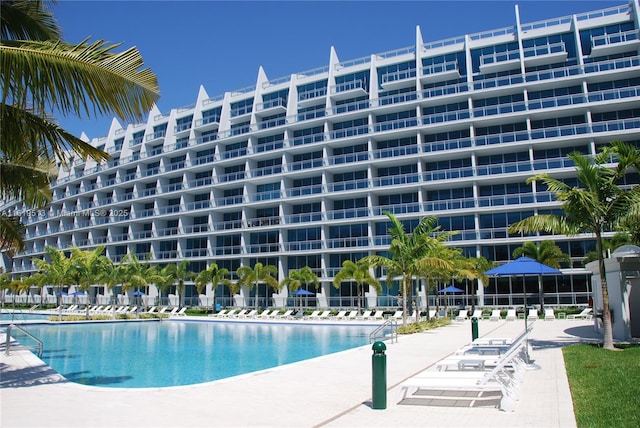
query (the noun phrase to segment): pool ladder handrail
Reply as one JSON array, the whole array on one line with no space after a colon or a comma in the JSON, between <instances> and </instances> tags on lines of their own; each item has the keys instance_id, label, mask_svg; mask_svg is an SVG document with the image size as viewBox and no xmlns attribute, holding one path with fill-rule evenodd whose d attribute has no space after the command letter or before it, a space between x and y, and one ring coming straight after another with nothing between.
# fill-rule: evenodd
<instances>
[{"instance_id":1,"label":"pool ladder handrail","mask_svg":"<svg viewBox=\"0 0 640 428\"><path fill-rule=\"evenodd\" d=\"M10 355L10 348L21 350L30 350L37 349L37 355L40 359L42 357L43 347L43 342L27 331L21 327L17 325L13 324L9 324L6 329L5 350L5 355ZM36 345L30 346L18 345L11 347L11 329L16 329L31 339L36 342Z\"/></svg>"},{"instance_id":2,"label":"pool ladder handrail","mask_svg":"<svg viewBox=\"0 0 640 428\"><path fill-rule=\"evenodd\" d=\"M385 322L378 327L372 332L370 333L369 338L369 342L372 343L379 339L378 337L383 340L391 338L391 344L395 340L396 344L398 340L398 332L397 334L398 325L397 320L391 318L384 321ZM390 327L392 331L390 335L381 334L385 329Z\"/></svg>"}]
</instances>

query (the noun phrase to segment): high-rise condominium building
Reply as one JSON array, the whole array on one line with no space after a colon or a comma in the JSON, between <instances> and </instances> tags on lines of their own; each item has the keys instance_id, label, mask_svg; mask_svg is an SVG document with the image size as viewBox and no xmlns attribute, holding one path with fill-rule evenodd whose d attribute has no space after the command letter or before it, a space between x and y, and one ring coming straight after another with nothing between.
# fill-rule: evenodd
<instances>
[{"instance_id":1,"label":"high-rise condominium building","mask_svg":"<svg viewBox=\"0 0 640 428\"><path fill-rule=\"evenodd\" d=\"M559 210L559 204L541 183L527 184L526 178L544 171L573 184L577 179L567 153L593 154L613 139L640 144L640 67L639 8L636 0L618 7L524 24L516 7L514 26L425 43L418 27L412 46L341 62L332 48L328 65L270 80L260 68L255 85L211 98L201 87L194 104L164 113L153 109L145 123L122 125L114 120L106 136L91 141L112 156L103 164L79 160L60 170L58 179L52 184L53 200L44 212L25 212L27 250L13 258L11 268L18 276L35 271L32 258L43 257L45 246L92 248L105 244L107 255L118 263L128 252L161 264L190 260L190 270L199 271L214 263L231 271L258 262L277 266L281 280L290 270L310 266L322 282L316 297L318 306L354 305L355 287L347 282L336 290L331 283L345 259L356 260L369 254L384 254L389 245L387 210L405 222L408 231L424 216L436 217L443 230L460 232L447 243L462 249L466 256L482 256L501 263L512 258L512 251L526 241L554 240L573 260L573 268L563 270L564 276L545 278L546 304L584 304L589 296L588 273L582 268L582 258L595 247L592 236L525 236L508 234L507 225L534 214ZM522 279L492 281L478 292L483 303L490 305L510 305L522 303ZM382 296L367 290L367 305L394 305L399 284L384 284ZM259 287L262 305L284 303L287 290L274 294ZM537 278L526 282L531 301L537 302ZM257 291L243 290L236 303L247 304ZM626 185L637 185L640 179L637 173L627 177ZM186 298L197 297L194 286L187 286ZM420 304L424 304L425 290L419 282ZM463 281L456 284L470 293L470 285ZM106 291L98 286L91 294L103 295ZM229 295L218 288L216 296ZM375 271L384 280L385 272Z\"/></svg>"}]
</instances>

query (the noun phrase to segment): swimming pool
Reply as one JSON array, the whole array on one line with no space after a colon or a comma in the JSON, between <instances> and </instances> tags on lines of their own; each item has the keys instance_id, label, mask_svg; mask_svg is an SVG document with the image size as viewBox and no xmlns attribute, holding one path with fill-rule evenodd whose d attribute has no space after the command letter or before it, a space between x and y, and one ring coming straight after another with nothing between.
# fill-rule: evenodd
<instances>
[{"instance_id":1,"label":"swimming pool","mask_svg":"<svg viewBox=\"0 0 640 428\"><path fill-rule=\"evenodd\" d=\"M0 323L7 324L13 322L18 323L26 321L48 321L54 315L50 314L44 314L40 313L15 311L14 312L7 311L0 313Z\"/></svg>"},{"instance_id":2,"label":"swimming pool","mask_svg":"<svg viewBox=\"0 0 640 428\"><path fill-rule=\"evenodd\" d=\"M103 387L128 388L163 387L194 384L212 381L287 364L368 344L368 335L376 326L346 326L286 324L166 321L162 322L138 322L49 325L29 325L24 328L44 342L43 361L72 382Z\"/></svg>"}]
</instances>

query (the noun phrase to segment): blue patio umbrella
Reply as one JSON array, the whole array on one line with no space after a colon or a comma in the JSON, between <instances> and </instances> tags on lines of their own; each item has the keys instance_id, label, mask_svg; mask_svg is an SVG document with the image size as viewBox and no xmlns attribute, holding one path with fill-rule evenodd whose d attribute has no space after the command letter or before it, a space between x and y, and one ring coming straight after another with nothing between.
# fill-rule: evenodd
<instances>
[{"instance_id":1,"label":"blue patio umbrella","mask_svg":"<svg viewBox=\"0 0 640 428\"><path fill-rule=\"evenodd\" d=\"M58 296L67 296L68 294L68 293L63 291L62 291L55 292L55 295Z\"/></svg>"},{"instance_id":2,"label":"blue patio umbrella","mask_svg":"<svg viewBox=\"0 0 640 428\"><path fill-rule=\"evenodd\" d=\"M465 291L452 285L449 286L437 292L440 293L460 293Z\"/></svg>"},{"instance_id":3,"label":"blue patio umbrella","mask_svg":"<svg viewBox=\"0 0 640 428\"><path fill-rule=\"evenodd\" d=\"M145 294L145 293L141 291L137 291L137 290L133 292L133 296L144 296Z\"/></svg>"},{"instance_id":4,"label":"blue patio umbrella","mask_svg":"<svg viewBox=\"0 0 640 428\"><path fill-rule=\"evenodd\" d=\"M85 292L83 291L76 291L71 294L74 296L78 296L85 295Z\"/></svg>"},{"instance_id":5,"label":"blue patio umbrella","mask_svg":"<svg viewBox=\"0 0 640 428\"><path fill-rule=\"evenodd\" d=\"M299 296L313 296L314 294L315 293L302 289L298 289L292 293L292 295Z\"/></svg>"},{"instance_id":6,"label":"blue patio umbrella","mask_svg":"<svg viewBox=\"0 0 640 428\"><path fill-rule=\"evenodd\" d=\"M302 289L298 289L292 293L292 295L301 297L300 298L300 307L302 307L302 298L303 296L305 297L312 296L315 294L314 293L307 290ZM308 301L307 304L308 306Z\"/></svg>"},{"instance_id":7,"label":"blue patio umbrella","mask_svg":"<svg viewBox=\"0 0 640 428\"><path fill-rule=\"evenodd\" d=\"M526 297L525 278L526 276L555 275L562 275L562 272L556 269L538 262L535 260L524 256L515 260L497 267L484 272L485 275L497 277L502 276L502 277L521 276L523 277L523 290L525 314L524 313L525 331L528 327L527 322L527 315L526 310L527 306ZM526 354L527 364L529 361L528 348Z\"/></svg>"}]
</instances>

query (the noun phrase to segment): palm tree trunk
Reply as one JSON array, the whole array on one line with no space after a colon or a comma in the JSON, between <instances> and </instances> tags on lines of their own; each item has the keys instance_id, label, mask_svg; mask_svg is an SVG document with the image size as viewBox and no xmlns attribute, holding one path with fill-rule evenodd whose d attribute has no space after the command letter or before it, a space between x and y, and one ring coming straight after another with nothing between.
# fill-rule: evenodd
<instances>
[{"instance_id":1,"label":"palm tree trunk","mask_svg":"<svg viewBox=\"0 0 640 428\"><path fill-rule=\"evenodd\" d=\"M541 313L544 314L544 287L543 282L542 275L539 275L538 278L539 293L540 309Z\"/></svg>"},{"instance_id":2,"label":"palm tree trunk","mask_svg":"<svg viewBox=\"0 0 640 428\"><path fill-rule=\"evenodd\" d=\"M403 299L403 324L407 324L407 293L407 278L405 277L402 282L402 286L403 290L402 289Z\"/></svg>"},{"instance_id":3,"label":"palm tree trunk","mask_svg":"<svg viewBox=\"0 0 640 428\"><path fill-rule=\"evenodd\" d=\"M612 326L608 289L606 276L605 263L603 254L602 237L597 232L596 237L598 255L599 271L601 283L601 287L603 302L603 315L602 313L604 340L603 349L615 350L613 341Z\"/></svg>"}]
</instances>

